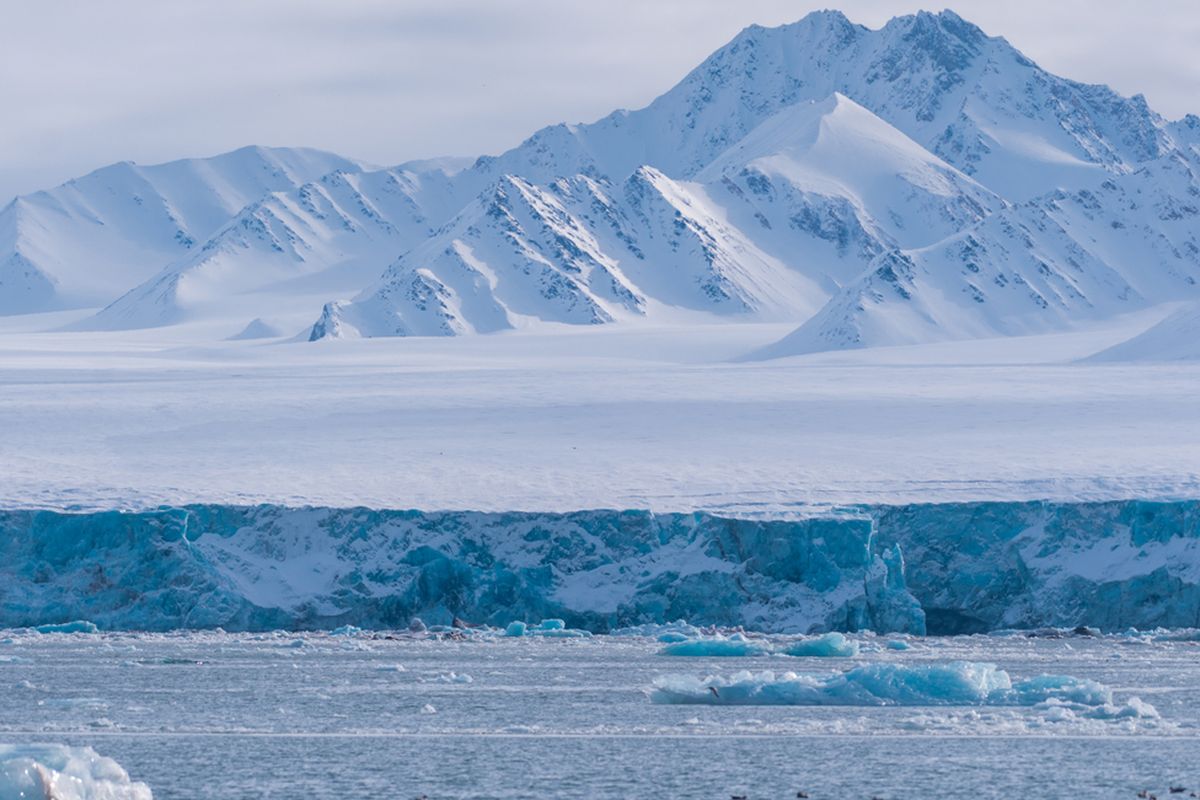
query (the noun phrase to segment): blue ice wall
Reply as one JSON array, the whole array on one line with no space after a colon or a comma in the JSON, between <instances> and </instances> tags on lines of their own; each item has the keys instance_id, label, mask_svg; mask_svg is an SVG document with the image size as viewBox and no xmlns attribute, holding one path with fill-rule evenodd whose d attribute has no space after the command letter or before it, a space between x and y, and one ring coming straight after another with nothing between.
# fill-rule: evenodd
<instances>
[{"instance_id":1,"label":"blue ice wall","mask_svg":"<svg viewBox=\"0 0 1200 800\"><path fill-rule=\"evenodd\" d=\"M1007 628L1085 625L1111 631L1135 627L1200 627L1200 501L1154 502L1132 500L1088 503L972 503L893 506L870 508L880 545L900 544L907 563L904 572L908 589L921 601L931 633L965 633Z\"/></svg>"},{"instance_id":2,"label":"blue ice wall","mask_svg":"<svg viewBox=\"0 0 1200 800\"><path fill-rule=\"evenodd\" d=\"M413 616L444 623L454 617L495 624L556 617L593 630L678 619L783 632L861 630L949 633L1020 627L1089 625L1105 629L1200 626L1200 503L1109 502L1104 504L992 503L850 507L787 520L739 519L711 514L656 514L644 511L585 511L570 513L478 513L316 508L197 506L143 512L75 514L45 511L0 511L0 628L89 619L104 628L169 629L178 627L244 629L405 626Z\"/></svg>"}]
</instances>

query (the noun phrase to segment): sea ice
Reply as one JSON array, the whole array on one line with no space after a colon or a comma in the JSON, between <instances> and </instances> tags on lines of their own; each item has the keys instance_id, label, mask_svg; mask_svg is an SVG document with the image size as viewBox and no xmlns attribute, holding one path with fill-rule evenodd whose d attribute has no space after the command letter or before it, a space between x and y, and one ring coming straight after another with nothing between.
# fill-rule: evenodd
<instances>
[{"instance_id":1,"label":"sea ice","mask_svg":"<svg viewBox=\"0 0 1200 800\"><path fill-rule=\"evenodd\" d=\"M0 800L152 800L151 790L144 784L131 781L125 770L115 761L101 756L89 747L74 748L49 744L11 745L0 744Z\"/></svg>"}]
</instances>

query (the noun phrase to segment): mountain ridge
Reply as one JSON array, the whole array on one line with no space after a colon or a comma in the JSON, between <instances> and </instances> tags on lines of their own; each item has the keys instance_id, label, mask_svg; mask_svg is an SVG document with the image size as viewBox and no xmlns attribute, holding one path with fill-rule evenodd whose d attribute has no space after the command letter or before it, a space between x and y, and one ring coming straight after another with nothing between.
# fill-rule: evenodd
<instances>
[{"instance_id":1,"label":"mountain ridge","mask_svg":"<svg viewBox=\"0 0 1200 800\"><path fill-rule=\"evenodd\" d=\"M765 352L781 355L827 349L1057 330L1196 292L1200 246L1192 231L1199 193L1200 117L1167 122L1143 98L1053 76L1008 43L949 11L901 16L876 29L853 23L840 11L823 11L779 27L748 26L643 109L616 111L592 123L550 125L501 155L374 168L333 155L299 150L273 175L233 187L217 165L193 165L203 201L195 208L166 190L143 191L134 166L112 166L123 204L112 209L79 202L65 223L48 211L55 191L70 201L68 186L13 201L0 216L0 314L95 301L108 286L111 301L80 329L142 328L226 314L242 328L254 319L313 308L311 338L363 335L460 335L551 323L606 324L645 317L670 321L679 313L797 321L797 333ZM254 176L276 151L249 147L214 160L240 155ZM72 230L91 231L94 210L112 235L70 243Z\"/></svg>"}]
</instances>

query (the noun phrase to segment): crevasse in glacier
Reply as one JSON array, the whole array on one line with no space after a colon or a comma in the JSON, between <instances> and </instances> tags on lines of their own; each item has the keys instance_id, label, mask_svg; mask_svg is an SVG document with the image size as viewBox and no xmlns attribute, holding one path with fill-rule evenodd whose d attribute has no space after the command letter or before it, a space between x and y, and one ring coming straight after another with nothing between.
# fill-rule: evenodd
<instances>
[{"instance_id":1,"label":"crevasse in glacier","mask_svg":"<svg viewBox=\"0 0 1200 800\"><path fill-rule=\"evenodd\" d=\"M438 624L458 618L500 626L560 617L568 627L597 631L676 620L778 632L854 631L941 633L1027 627L1088 625L1103 629L1200 626L1200 513L1197 502L1116 501L1101 503L978 503L853 507L792 514L790 519L735 518L707 513L672 514L643 511L585 511L566 513L485 513L313 508L194 506L139 512L71 513L27 510L0 512L0 626L30 626L89 620L104 628L170 629L180 627L242 629L406 626L413 615Z\"/></svg>"}]
</instances>

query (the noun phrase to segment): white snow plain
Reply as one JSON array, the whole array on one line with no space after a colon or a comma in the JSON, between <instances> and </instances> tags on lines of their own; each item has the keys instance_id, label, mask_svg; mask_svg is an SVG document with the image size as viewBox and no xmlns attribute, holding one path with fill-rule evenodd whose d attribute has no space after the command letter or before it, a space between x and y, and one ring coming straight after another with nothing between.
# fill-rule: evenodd
<instances>
[{"instance_id":1,"label":"white snow plain","mask_svg":"<svg viewBox=\"0 0 1200 800\"><path fill-rule=\"evenodd\" d=\"M274 319L287 336L226 341L246 326L246 319L126 332L48 332L87 312L0 318L0 505L11 508L132 508L192 502L309 504L492 510L567 510L598 507L781 512L800 504L1028 499L1180 498L1200 494L1200 362L1096 362L1087 359L1156 325L1174 309L1156 308L1084 332L807 355L761 363L738 358L778 338L790 324L549 326L488 336L303 342L293 340L306 319Z\"/></svg>"}]
</instances>

